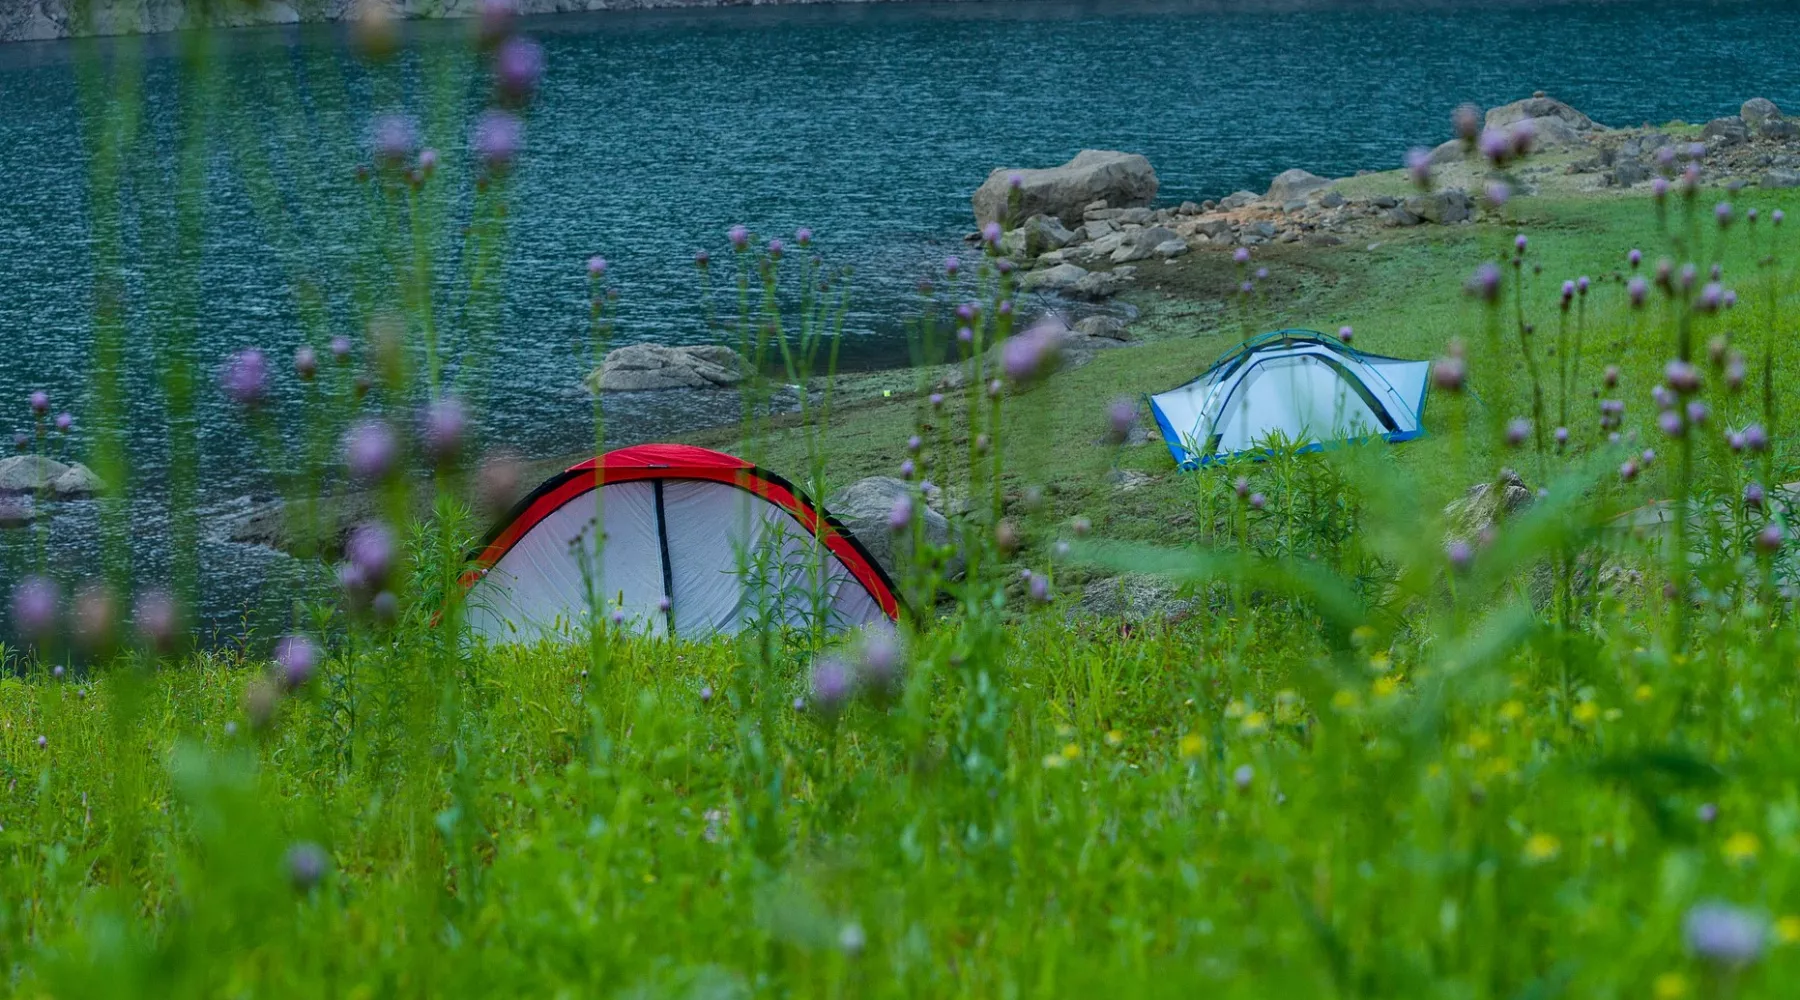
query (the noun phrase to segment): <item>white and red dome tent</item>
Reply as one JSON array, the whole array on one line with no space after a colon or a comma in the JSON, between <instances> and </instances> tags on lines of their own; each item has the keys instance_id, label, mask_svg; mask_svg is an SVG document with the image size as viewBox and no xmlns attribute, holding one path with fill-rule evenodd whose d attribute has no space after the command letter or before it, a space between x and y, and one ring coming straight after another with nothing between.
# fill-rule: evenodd
<instances>
[{"instance_id":1,"label":"white and red dome tent","mask_svg":"<svg viewBox=\"0 0 1800 1000\"><path fill-rule=\"evenodd\" d=\"M503 519L477 554L468 576L468 619L474 633L496 641L574 635L594 608L640 633L691 638L737 633L753 620L839 631L898 617L900 602L886 573L849 531L783 478L730 455L698 447L657 443L620 449L571 468L541 485ZM596 523L603 518L603 542L596 560Z\"/></svg>"}]
</instances>

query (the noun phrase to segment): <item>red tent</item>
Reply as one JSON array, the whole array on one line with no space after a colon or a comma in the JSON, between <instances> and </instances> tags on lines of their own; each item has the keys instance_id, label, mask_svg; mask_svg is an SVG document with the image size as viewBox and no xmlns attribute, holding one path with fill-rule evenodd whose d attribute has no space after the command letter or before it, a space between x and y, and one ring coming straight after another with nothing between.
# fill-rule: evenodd
<instances>
[{"instance_id":1,"label":"red tent","mask_svg":"<svg viewBox=\"0 0 1800 1000\"><path fill-rule=\"evenodd\" d=\"M688 637L735 633L759 613L791 625L823 624L834 631L897 617L900 604L890 579L853 535L785 479L733 456L693 446L660 444L619 449L573 467L541 485L504 518L475 557L475 569L468 574L471 626L493 640L569 633L595 605L639 631ZM596 534L605 538L596 561Z\"/></svg>"}]
</instances>

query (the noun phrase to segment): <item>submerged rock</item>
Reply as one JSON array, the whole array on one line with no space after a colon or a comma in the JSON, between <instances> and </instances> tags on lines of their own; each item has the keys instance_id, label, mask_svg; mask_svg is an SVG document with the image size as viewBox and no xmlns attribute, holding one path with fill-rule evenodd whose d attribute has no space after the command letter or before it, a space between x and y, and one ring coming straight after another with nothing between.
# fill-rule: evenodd
<instances>
[{"instance_id":1,"label":"submerged rock","mask_svg":"<svg viewBox=\"0 0 1800 1000\"><path fill-rule=\"evenodd\" d=\"M1154 200L1160 182L1146 157L1117 151L1084 150L1067 163L1054 168L1014 170L1003 168L994 170L975 193L971 201L977 221L983 223L1039 215L1056 216L1066 227L1081 224L1087 205L1102 200L1112 207L1146 206ZM1009 181L1016 174L1021 184L1015 192Z\"/></svg>"},{"instance_id":2,"label":"submerged rock","mask_svg":"<svg viewBox=\"0 0 1800 1000\"><path fill-rule=\"evenodd\" d=\"M606 355L599 371L590 374L587 380L590 387L603 391L629 392L686 388L721 388L735 385L749 376L748 366L736 352L722 346L693 346L673 347L659 344L641 343L618 348Z\"/></svg>"}]
</instances>

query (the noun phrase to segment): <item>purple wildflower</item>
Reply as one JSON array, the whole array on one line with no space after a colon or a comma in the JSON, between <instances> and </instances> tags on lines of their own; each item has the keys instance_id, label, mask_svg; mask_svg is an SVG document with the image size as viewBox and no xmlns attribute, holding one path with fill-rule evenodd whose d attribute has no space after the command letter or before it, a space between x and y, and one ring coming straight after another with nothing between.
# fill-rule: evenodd
<instances>
[{"instance_id":1,"label":"purple wildflower","mask_svg":"<svg viewBox=\"0 0 1800 1000\"><path fill-rule=\"evenodd\" d=\"M1247 264L1250 259L1251 255L1249 248L1245 247L1239 247L1234 252L1233 257L1235 262L1241 265Z\"/></svg>"},{"instance_id":2,"label":"purple wildflower","mask_svg":"<svg viewBox=\"0 0 1800 1000\"><path fill-rule=\"evenodd\" d=\"M1477 146L1483 156L1495 165L1501 165L1511 158L1514 148L1510 138L1506 133L1497 129L1484 129L1477 140Z\"/></svg>"},{"instance_id":3,"label":"purple wildflower","mask_svg":"<svg viewBox=\"0 0 1800 1000\"><path fill-rule=\"evenodd\" d=\"M56 430L61 433L67 433L71 430L73 421L72 415L66 411L57 414L54 419L53 424Z\"/></svg>"},{"instance_id":4,"label":"purple wildflower","mask_svg":"<svg viewBox=\"0 0 1800 1000\"><path fill-rule=\"evenodd\" d=\"M335 360L341 363L348 361L351 351L351 344L347 337L339 335L332 338L329 344L329 350Z\"/></svg>"},{"instance_id":5,"label":"purple wildflower","mask_svg":"<svg viewBox=\"0 0 1800 1000\"><path fill-rule=\"evenodd\" d=\"M728 231L728 239L735 250L740 251L747 249L749 241L749 232L745 226L739 224L731 227Z\"/></svg>"},{"instance_id":6,"label":"purple wildflower","mask_svg":"<svg viewBox=\"0 0 1800 1000\"><path fill-rule=\"evenodd\" d=\"M345 545L345 555L348 562L360 575L368 587L378 588L385 582L394 565L397 547L393 532L384 522L367 520L353 529Z\"/></svg>"},{"instance_id":7,"label":"purple wildflower","mask_svg":"<svg viewBox=\"0 0 1800 1000\"><path fill-rule=\"evenodd\" d=\"M370 419L353 426L345 436L343 449L345 464L353 477L364 482L379 480L392 470L398 455L398 442L390 425L378 419Z\"/></svg>"},{"instance_id":8,"label":"purple wildflower","mask_svg":"<svg viewBox=\"0 0 1800 1000\"><path fill-rule=\"evenodd\" d=\"M1772 522L1764 527L1756 536L1755 543L1757 550L1765 555L1774 553L1780 549L1784 540L1784 533L1780 524Z\"/></svg>"},{"instance_id":9,"label":"purple wildflower","mask_svg":"<svg viewBox=\"0 0 1800 1000\"><path fill-rule=\"evenodd\" d=\"M1722 306L1724 295L1724 290L1719 282L1710 282L1704 286L1694 302L1694 310L1703 313L1709 313L1716 312Z\"/></svg>"},{"instance_id":10,"label":"purple wildflower","mask_svg":"<svg viewBox=\"0 0 1800 1000\"><path fill-rule=\"evenodd\" d=\"M1007 181L1009 188L1013 190L1018 190L1022 188L1024 181L1022 174L1018 172L1012 172L1008 174Z\"/></svg>"},{"instance_id":11,"label":"purple wildflower","mask_svg":"<svg viewBox=\"0 0 1800 1000\"><path fill-rule=\"evenodd\" d=\"M1433 365L1432 374L1434 385L1446 391L1456 392L1461 390L1466 380L1466 364L1460 357L1445 357L1437 360Z\"/></svg>"},{"instance_id":12,"label":"purple wildflower","mask_svg":"<svg viewBox=\"0 0 1800 1000\"><path fill-rule=\"evenodd\" d=\"M414 152L418 147L418 132L413 120L403 115L389 114L376 119L372 127L371 149L377 165L390 169L398 169L413 158Z\"/></svg>"},{"instance_id":13,"label":"purple wildflower","mask_svg":"<svg viewBox=\"0 0 1800 1000\"><path fill-rule=\"evenodd\" d=\"M1509 200L1512 192L1510 186L1503 181L1495 179L1487 182L1483 188L1483 198L1488 206L1497 209L1503 207Z\"/></svg>"},{"instance_id":14,"label":"purple wildflower","mask_svg":"<svg viewBox=\"0 0 1800 1000\"><path fill-rule=\"evenodd\" d=\"M1047 373L1058 353L1065 329L1059 320L1051 318L1039 322L1021 334L1010 338L1004 344L1002 354L1002 366L1008 378L1016 383L1028 383Z\"/></svg>"},{"instance_id":15,"label":"purple wildflower","mask_svg":"<svg viewBox=\"0 0 1800 1000\"><path fill-rule=\"evenodd\" d=\"M905 480L911 480L916 472L916 466L911 458L903 460L899 468L900 477Z\"/></svg>"},{"instance_id":16,"label":"purple wildflower","mask_svg":"<svg viewBox=\"0 0 1800 1000\"><path fill-rule=\"evenodd\" d=\"M1109 422L1109 437L1113 444L1126 442L1137 419L1138 409L1136 402L1130 398L1122 397L1113 401L1108 410Z\"/></svg>"},{"instance_id":17,"label":"purple wildflower","mask_svg":"<svg viewBox=\"0 0 1800 1000\"><path fill-rule=\"evenodd\" d=\"M991 248L997 247L1003 235L1003 230L999 223L990 221L981 228L983 242Z\"/></svg>"},{"instance_id":18,"label":"purple wildflower","mask_svg":"<svg viewBox=\"0 0 1800 1000\"><path fill-rule=\"evenodd\" d=\"M1758 482L1750 481L1743 489L1743 501L1746 507L1753 509L1761 509L1766 496L1763 488Z\"/></svg>"},{"instance_id":19,"label":"purple wildflower","mask_svg":"<svg viewBox=\"0 0 1800 1000\"><path fill-rule=\"evenodd\" d=\"M1566 446L1570 436L1570 430L1566 427L1557 427L1554 432L1554 436L1556 443L1560 446Z\"/></svg>"},{"instance_id":20,"label":"purple wildflower","mask_svg":"<svg viewBox=\"0 0 1800 1000\"><path fill-rule=\"evenodd\" d=\"M1700 383L1699 373L1691 363L1679 360L1672 360L1665 366L1665 382L1671 390L1684 394L1689 394L1698 390Z\"/></svg>"},{"instance_id":21,"label":"purple wildflower","mask_svg":"<svg viewBox=\"0 0 1800 1000\"><path fill-rule=\"evenodd\" d=\"M1638 475L1639 467L1637 463L1633 460L1627 459L1619 468L1620 478L1628 482L1634 479Z\"/></svg>"},{"instance_id":22,"label":"purple wildflower","mask_svg":"<svg viewBox=\"0 0 1800 1000\"><path fill-rule=\"evenodd\" d=\"M278 640L274 648L272 659L278 671L278 680L287 691L292 692L304 687L311 678L317 667L319 658L319 649L310 638L302 635L289 635Z\"/></svg>"},{"instance_id":23,"label":"purple wildflower","mask_svg":"<svg viewBox=\"0 0 1800 1000\"><path fill-rule=\"evenodd\" d=\"M447 396L431 402L424 411L421 429L421 440L425 453L435 462L441 464L455 460L462 448L467 422L467 413L461 401L455 397Z\"/></svg>"},{"instance_id":24,"label":"purple wildflower","mask_svg":"<svg viewBox=\"0 0 1800 1000\"><path fill-rule=\"evenodd\" d=\"M1249 496L1248 501L1250 507L1257 510L1263 510L1267 503L1267 498L1262 492L1254 492Z\"/></svg>"},{"instance_id":25,"label":"purple wildflower","mask_svg":"<svg viewBox=\"0 0 1800 1000\"><path fill-rule=\"evenodd\" d=\"M311 842L302 842L294 845L287 852L285 862L290 881L297 892L309 892L322 881L329 867L329 857L321 847Z\"/></svg>"},{"instance_id":26,"label":"purple wildflower","mask_svg":"<svg viewBox=\"0 0 1800 1000\"><path fill-rule=\"evenodd\" d=\"M835 717L847 704L854 689L854 676L848 666L840 659L828 656L816 661L809 679L809 700L815 711L827 718Z\"/></svg>"},{"instance_id":27,"label":"purple wildflower","mask_svg":"<svg viewBox=\"0 0 1800 1000\"><path fill-rule=\"evenodd\" d=\"M1034 603L1043 604L1047 603L1051 600L1050 584L1048 578L1040 574L1032 573L1028 582L1027 588L1030 598Z\"/></svg>"},{"instance_id":28,"label":"purple wildflower","mask_svg":"<svg viewBox=\"0 0 1800 1000\"><path fill-rule=\"evenodd\" d=\"M945 272L951 276L957 275L960 269L961 265L960 259L954 255L946 257L943 264Z\"/></svg>"},{"instance_id":29,"label":"purple wildflower","mask_svg":"<svg viewBox=\"0 0 1800 1000\"><path fill-rule=\"evenodd\" d=\"M500 175L509 171L517 156L522 142L522 121L515 115L504 110L492 109L483 113L477 122L473 140L473 146L478 158L491 174Z\"/></svg>"},{"instance_id":30,"label":"purple wildflower","mask_svg":"<svg viewBox=\"0 0 1800 1000\"><path fill-rule=\"evenodd\" d=\"M804 249L810 246L813 239L813 231L808 227L802 226L797 229L795 233L795 241L798 246Z\"/></svg>"},{"instance_id":31,"label":"purple wildflower","mask_svg":"<svg viewBox=\"0 0 1800 1000\"><path fill-rule=\"evenodd\" d=\"M61 598L60 587L48 577L32 575L25 578L15 587L12 597L12 613L15 626L21 635L29 641L42 641L49 638L56 628Z\"/></svg>"},{"instance_id":32,"label":"purple wildflower","mask_svg":"<svg viewBox=\"0 0 1800 1000\"><path fill-rule=\"evenodd\" d=\"M1468 542L1463 540L1457 540L1450 543L1446 549L1446 558L1453 570L1460 572L1465 571L1471 563L1473 558L1473 551Z\"/></svg>"},{"instance_id":33,"label":"purple wildflower","mask_svg":"<svg viewBox=\"0 0 1800 1000\"><path fill-rule=\"evenodd\" d=\"M1658 420L1659 427L1666 436L1673 438L1677 438L1684 435L1686 428L1685 424L1680 414L1673 410L1668 410L1660 414Z\"/></svg>"},{"instance_id":34,"label":"purple wildflower","mask_svg":"<svg viewBox=\"0 0 1800 1000\"><path fill-rule=\"evenodd\" d=\"M1764 948L1765 929L1763 920L1747 911L1724 903L1710 902L1697 905L1688 911L1683 920L1683 936L1690 951L1696 956L1715 965L1727 968L1739 968L1747 965L1759 958Z\"/></svg>"},{"instance_id":35,"label":"purple wildflower","mask_svg":"<svg viewBox=\"0 0 1800 1000\"><path fill-rule=\"evenodd\" d=\"M1752 452L1761 452L1767 449L1769 443L1767 433L1760 424L1751 424L1744 429L1743 434L1746 448Z\"/></svg>"},{"instance_id":36,"label":"purple wildflower","mask_svg":"<svg viewBox=\"0 0 1800 1000\"><path fill-rule=\"evenodd\" d=\"M179 609L173 597L166 591L158 589L144 592L135 601L132 614L134 627L143 641L156 650L166 651L174 646L180 624Z\"/></svg>"},{"instance_id":37,"label":"purple wildflower","mask_svg":"<svg viewBox=\"0 0 1800 1000\"><path fill-rule=\"evenodd\" d=\"M780 238L773 238L768 241L767 248L767 253L772 259L779 260L783 255L785 251L785 244Z\"/></svg>"},{"instance_id":38,"label":"purple wildflower","mask_svg":"<svg viewBox=\"0 0 1800 1000\"><path fill-rule=\"evenodd\" d=\"M1706 422L1710 414L1709 408L1703 401L1695 399L1689 402L1686 408L1688 422L1697 426L1702 425Z\"/></svg>"},{"instance_id":39,"label":"purple wildflower","mask_svg":"<svg viewBox=\"0 0 1800 1000\"><path fill-rule=\"evenodd\" d=\"M1523 418L1515 418L1508 423L1505 433L1506 441L1510 446L1515 447L1522 445L1531 432L1531 422Z\"/></svg>"},{"instance_id":40,"label":"purple wildflower","mask_svg":"<svg viewBox=\"0 0 1800 1000\"><path fill-rule=\"evenodd\" d=\"M1338 334L1338 338L1345 343L1350 343L1353 339L1354 331L1351 325L1345 325L1340 327Z\"/></svg>"},{"instance_id":41,"label":"purple wildflower","mask_svg":"<svg viewBox=\"0 0 1800 1000\"><path fill-rule=\"evenodd\" d=\"M1233 773L1233 781L1236 788L1241 792L1248 791L1254 779L1254 768L1248 764L1244 764L1235 769Z\"/></svg>"},{"instance_id":42,"label":"purple wildflower","mask_svg":"<svg viewBox=\"0 0 1800 1000\"><path fill-rule=\"evenodd\" d=\"M246 407L256 406L263 401L267 390L267 361L262 351L251 348L236 353L228 362L221 376L221 385L227 396L235 402Z\"/></svg>"},{"instance_id":43,"label":"purple wildflower","mask_svg":"<svg viewBox=\"0 0 1800 1000\"><path fill-rule=\"evenodd\" d=\"M1627 255L1627 260L1629 267L1635 270L1641 265L1642 257L1642 251L1636 248L1632 248Z\"/></svg>"},{"instance_id":44,"label":"purple wildflower","mask_svg":"<svg viewBox=\"0 0 1800 1000\"><path fill-rule=\"evenodd\" d=\"M494 71L496 90L504 102L513 106L521 106L529 102L537 90L543 73L544 55L541 46L529 39L515 37L504 42L494 56Z\"/></svg>"},{"instance_id":45,"label":"purple wildflower","mask_svg":"<svg viewBox=\"0 0 1800 1000\"><path fill-rule=\"evenodd\" d=\"M294 368L299 377L303 380L309 381L315 376L318 366L318 356L312 347L308 345L302 345L296 349L294 357Z\"/></svg>"},{"instance_id":46,"label":"purple wildflower","mask_svg":"<svg viewBox=\"0 0 1800 1000\"><path fill-rule=\"evenodd\" d=\"M913 508L911 495L903 495L897 498L889 514L888 524L891 531L897 532L905 530L912 522Z\"/></svg>"},{"instance_id":47,"label":"purple wildflower","mask_svg":"<svg viewBox=\"0 0 1800 1000\"><path fill-rule=\"evenodd\" d=\"M1500 269L1491 262L1485 262L1478 267L1465 284L1465 292L1487 302L1494 302L1498 295L1501 279Z\"/></svg>"},{"instance_id":48,"label":"purple wildflower","mask_svg":"<svg viewBox=\"0 0 1800 1000\"><path fill-rule=\"evenodd\" d=\"M1630 303L1633 308L1639 308L1643 306L1648 292L1648 284L1645 278L1641 276L1634 276L1629 280L1627 288Z\"/></svg>"},{"instance_id":49,"label":"purple wildflower","mask_svg":"<svg viewBox=\"0 0 1800 1000\"><path fill-rule=\"evenodd\" d=\"M1466 142L1474 141L1479 131L1483 116L1481 108L1473 103L1465 103L1460 105L1453 111L1452 118L1453 127L1457 136Z\"/></svg>"},{"instance_id":50,"label":"purple wildflower","mask_svg":"<svg viewBox=\"0 0 1800 1000\"><path fill-rule=\"evenodd\" d=\"M1603 372L1603 382L1605 386L1609 388L1616 387L1620 374L1619 368L1615 365L1607 365Z\"/></svg>"},{"instance_id":51,"label":"purple wildflower","mask_svg":"<svg viewBox=\"0 0 1800 1000\"><path fill-rule=\"evenodd\" d=\"M1404 161L1406 170L1413 183L1422 188L1428 188L1431 183L1431 151L1423 147L1413 147L1406 152Z\"/></svg>"},{"instance_id":52,"label":"purple wildflower","mask_svg":"<svg viewBox=\"0 0 1800 1000\"><path fill-rule=\"evenodd\" d=\"M943 405L944 397L942 393L934 392L929 395L928 400L929 404L934 408L939 408Z\"/></svg>"}]
</instances>

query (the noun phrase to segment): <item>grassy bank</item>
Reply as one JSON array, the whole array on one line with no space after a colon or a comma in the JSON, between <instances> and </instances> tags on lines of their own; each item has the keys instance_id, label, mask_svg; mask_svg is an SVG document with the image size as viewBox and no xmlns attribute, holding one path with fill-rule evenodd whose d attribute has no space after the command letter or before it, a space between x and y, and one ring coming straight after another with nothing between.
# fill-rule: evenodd
<instances>
[{"instance_id":1,"label":"grassy bank","mask_svg":"<svg viewBox=\"0 0 1800 1000\"><path fill-rule=\"evenodd\" d=\"M872 663L869 648L762 630L735 642L671 645L601 630L585 646L485 649L455 643L455 602L437 602L450 535L417 534L403 620L391 628L356 620L333 652L304 673L224 650L153 664L142 651L86 678L51 654L0 682L0 962L9 991L30 996L911 996L1778 997L1800 973L1800 821L1795 630L1774 557L1710 515L1689 560L1603 547L1601 525L1672 490L1719 502L1792 455L1739 456L1722 432L1768 416L1760 396L1705 368L1710 417L1665 441L1646 399L1687 328L1701 366L1714 335L1760 359L1792 285L1791 263L1761 269L1769 223L1719 228L1703 195L1698 268L1718 260L1741 296L1736 309L1698 315L1684 293L1633 310L1613 272L1641 245L1651 268L1670 243L1645 199L1514 202L1512 222L1398 236L1372 249L1259 254L1270 290L1241 318L1212 294L1237 279L1226 255L1192 253L1140 294L1142 343L1009 393L989 425L957 395L939 412L917 391L845 403L825 428L784 428L744 445L778 469L809 469L821 440L835 481L894 470L914 432L962 453L975 426L994 433L1006 458L1002 494L1017 549L977 517L964 543L983 569L948 592L951 613L904 627L903 684L871 685L841 708L817 684L821 657ZM1466 340L1473 393L1435 396L1424 441L1179 475L1161 448L1101 444L1109 400L1183 382L1248 329L1348 324L1368 350L1431 358ZM1563 279L1595 279L1578 309L1589 353L1571 384L1568 448L1507 447L1493 431L1530 404L1526 360L1555 372ZM1023 600L1019 566L1047 575L1064 595L1083 577L1138 569L1180 581L1188 613L1145 621L1070 620L1064 604ZM1442 501L1509 464L1553 491L1460 558L1446 553ZM1536 331L1514 340L1511 292L1487 306L1462 293L1476 263L1504 256L1527 233L1519 307ZM1599 390L1625 398L1631 443L1610 443L1597 423ZM1672 452L1627 482L1613 470L1648 445ZM1792 352L1780 349L1771 385L1793 385ZM1236 496L1238 474L1267 506ZM1150 477L1122 490L1117 470Z\"/></svg>"}]
</instances>

